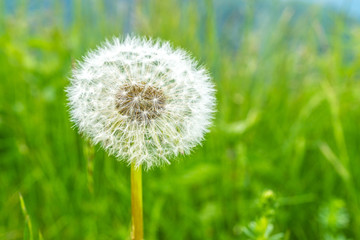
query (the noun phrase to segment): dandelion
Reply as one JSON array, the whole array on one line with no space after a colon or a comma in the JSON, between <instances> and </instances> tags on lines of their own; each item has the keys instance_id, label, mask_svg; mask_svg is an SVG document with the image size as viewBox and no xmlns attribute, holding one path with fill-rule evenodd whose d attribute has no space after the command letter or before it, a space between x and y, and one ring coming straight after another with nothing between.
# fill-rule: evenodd
<instances>
[{"instance_id":1,"label":"dandelion","mask_svg":"<svg viewBox=\"0 0 360 240\"><path fill-rule=\"evenodd\" d=\"M148 169L152 167L170 163L171 158L181 154L188 154L192 148L201 142L209 128L214 110L214 87L206 70L201 66L183 50L174 48L167 42L136 37L127 37L123 40L116 38L106 42L95 50L88 53L73 72L70 85L67 90L72 120L81 132L95 144L100 144L111 154L131 165L134 181L141 179L138 168L142 166ZM135 182L134 188L142 186Z\"/></svg>"}]
</instances>

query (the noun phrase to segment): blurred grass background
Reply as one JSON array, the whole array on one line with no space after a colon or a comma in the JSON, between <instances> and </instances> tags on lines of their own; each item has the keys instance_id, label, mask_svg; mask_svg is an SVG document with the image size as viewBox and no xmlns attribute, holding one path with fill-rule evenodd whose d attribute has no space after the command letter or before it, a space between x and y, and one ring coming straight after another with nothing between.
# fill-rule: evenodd
<instances>
[{"instance_id":1,"label":"blurred grass background","mask_svg":"<svg viewBox=\"0 0 360 240\"><path fill-rule=\"evenodd\" d=\"M208 67L217 86L218 111L214 125L202 147L198 147L191 156L183 157L171 165L143 174L145 233L146 239L273 239L360 239L360 160L360 108L360 26L358 18L319 5L311 6L301 3L290 3L282 1L214 1L209 0L187 1L138 0L134 1L23 1L0 1L0 239L129 239L130 227L130 196L129 167L106 154L101 148L90 146L72 127L67 109L65 91L72 64L88 50L107 38L132 32L170 40L175 45L189 50L200 62Z\"/></svg>"}]
</instances>

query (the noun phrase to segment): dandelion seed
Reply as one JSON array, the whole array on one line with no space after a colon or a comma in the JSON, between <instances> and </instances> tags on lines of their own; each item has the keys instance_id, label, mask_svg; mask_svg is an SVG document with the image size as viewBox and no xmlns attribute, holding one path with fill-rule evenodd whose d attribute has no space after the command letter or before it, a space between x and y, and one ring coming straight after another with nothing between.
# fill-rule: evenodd
<instances>
[{"instance_id":1,"label":"dandelion seed","mask_svg":"<svg viewBox=\"0 0 360 240\"><path fill-rule=\"evenodd\" d=\"M147 168L170 163L170 158L181 154L188 154L192 148L201 142L211 123L215 103L214 88L209 75L206 70L202 67L183 50L172 48L168 42L135 37L127 37L123 40L115 38L99 47L94 51L88 53L73 72L70 85L67 90L72 120L83 134L92 140L94 144L100 143L109 153L137 166L143 165Z\"/></svg>"}]
</instances>

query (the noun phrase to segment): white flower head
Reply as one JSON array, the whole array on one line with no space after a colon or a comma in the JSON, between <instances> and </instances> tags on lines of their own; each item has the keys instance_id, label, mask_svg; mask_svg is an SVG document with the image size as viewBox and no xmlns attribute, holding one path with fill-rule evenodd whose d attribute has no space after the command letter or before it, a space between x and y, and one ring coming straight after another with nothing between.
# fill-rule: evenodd
<instances>
[{"instance_id":1,"label":"white flower head","mask_svg":"<svg viewBox=\"0 0 360 240\"><path fill-rule=\"evenodd\" d=\"M169 42L128 36L124 40L115 38L111 41L107 41L94 51L88 53L74 70L71 79L71 83L67 90L72 120L82 133L92 140L95 144L100 143L109 153L138 166L143 165L147 168L169 162L169 158L182 153L189 153L192 148L201 142L211 123L215 105L214 86L207 71L201 66L183 50L172 48Z\"/></svg>"}]
</instances>

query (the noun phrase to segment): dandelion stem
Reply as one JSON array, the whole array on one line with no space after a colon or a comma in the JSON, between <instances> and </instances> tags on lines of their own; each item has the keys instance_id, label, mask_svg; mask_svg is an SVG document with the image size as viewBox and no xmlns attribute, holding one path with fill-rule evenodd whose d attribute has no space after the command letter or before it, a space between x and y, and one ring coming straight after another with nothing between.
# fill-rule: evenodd
<instances>
[{"instance_id":1,"label":"dandelion stem","mask_svg":"<svg viewBox=\"0 0 360 240\"><path fill-rule=\"evenodd\" d=\"M136 167L134 162L131 165L131 200L132 218L132 222L131 239L134 240L143 240L143 216L142 195L142 171L141 166Z\"/></svg>"}]
</instances>

